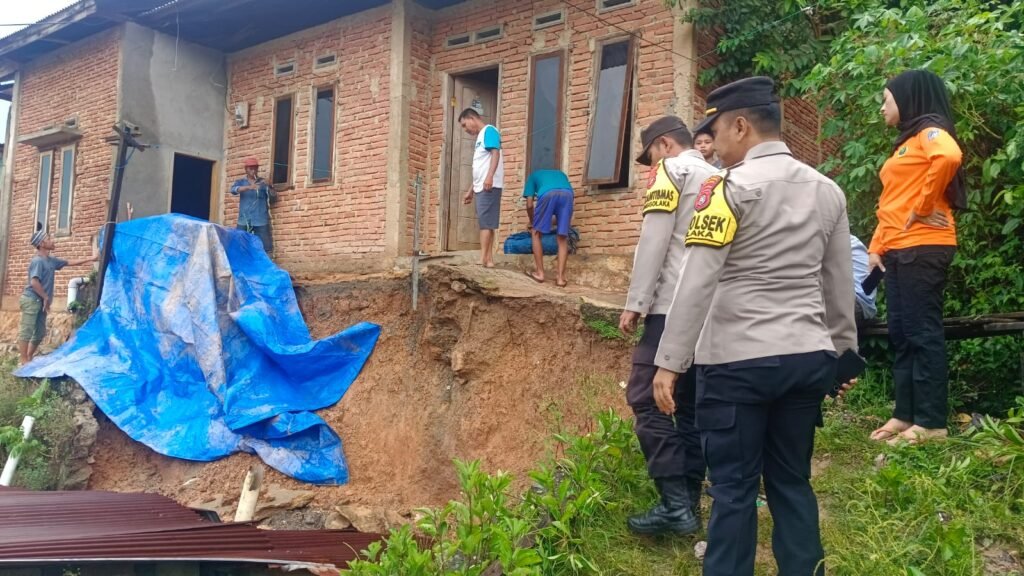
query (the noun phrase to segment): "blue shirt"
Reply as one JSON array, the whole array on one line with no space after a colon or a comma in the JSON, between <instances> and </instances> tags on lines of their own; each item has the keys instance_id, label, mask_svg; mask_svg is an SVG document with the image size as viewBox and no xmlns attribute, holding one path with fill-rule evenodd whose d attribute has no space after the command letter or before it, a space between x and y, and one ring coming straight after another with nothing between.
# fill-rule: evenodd
<instances>
[{"instance_id":1,"label":"blue shirt","mask_svg":"<svg viewBox=\"0 0 1024 576\"><path fill-rule=\"evenodd\" d=\"M55 271L62 269L69 263L64 260L49 256L44 257L37 254L31 259L28 272L28 283L23 295L39 300L39 296L32 288L32 279L37 278L51 301L53 297Z\"/></svg>"},{"instance_id":2,"label":"blue shirt","mask_svg":"<svg viewBox=\"0 0 1024 576\"><path fill-rule=\"evenodd\" d=\"M240 191L239 189L253 184L246 178L241 178L233 183L230 189L231 194L238 196L240 195L238 221L238 226L269 226L269 203L274 194L265 180L261 178L257 179L258 190L250 190Z\"/></svg>"},{"instance_id":3,"label":"blue shirt","mask_svg":"<svg viewBox=\"0 0 1024 576\"><path fill-rule=\"evenodd\" d=\"M538 200L548 192L554 190L566 190L572 192L572 187L566 174L559 170L537 170L530 175L524 187L523 193L523 197L534 197Z\"/></svg>"},{"instance_id":4,"label":"blue shirt","mask_svg":"<svg viewBox=\"0 0 1024 576\"><path fill-rule=\"evenodd\" d=\"M868 253L863 243L852 234L850 237L853 267L854 287L856 301L860 304L864 315L864 319L871 319L875 317L877 313L875 302L875 291L869 295L864 293L862 284L869 274Z\"/></svg>"}]
</instances>

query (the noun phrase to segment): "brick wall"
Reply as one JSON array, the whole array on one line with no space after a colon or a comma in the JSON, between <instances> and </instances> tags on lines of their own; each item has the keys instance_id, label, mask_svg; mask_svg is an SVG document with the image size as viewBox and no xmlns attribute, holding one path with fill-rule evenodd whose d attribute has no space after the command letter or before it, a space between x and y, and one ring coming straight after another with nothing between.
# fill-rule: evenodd
<instances>
[{"instance_id":1,"label":"brick wall","mask_svg":"<svg viewBox=\"0 0 1024 576\"><path fill-rule=\"evenodd\" d=\"M412 247L412 231L415 225L415 190L414 185L417 175L422 175L421 198L420 239L422 249L428 246L427 235L432 228L430 224L430 194L431 188L429 178L433 169L430 155L431 119L431 108L439 104L434 97L432 78L432 63L431 46L433 27L430 11L412 2L410 11L411 25L410 98L409 141L409 193L407 197L406 228L408 232L408 246Z\"/></svg>"},{"instance_id":2,"label":"brick wall","mask_svg":"<svg viewBox=\"0 0 1024 576\"><path fill-rule=\"evenodd\" d=\"M602 13L598 19L594 2L583 2L588 11L582 12L555 1L511 2L498 3L476 0L437 12L432 41L434 68L432 79L434 104L430 109L430 162L432 166L428 235L428 248L441 251L438 234L445 224L439 221L441 151L445 134L444 103L439 102L445 72L456 73L474 65L501 64L498 126L504 143L505 187L499 242L511 233L527 229L525 210L517 201L524 182L528 125L529 67L531 55L563 48L567 59L567 94L563 147L568 147L567 162L563 167L577 191L574 224L582 234L581 248L589 253L631 253L637 239L642 218L640 197L646 171L634 164L631 171L632 188L611 192L590 190L582 185L594 85L595 41L626 36L622 29L641 35L645 41L634 44L638 55L634 69L634 121L639 128L662 114L675 112L671 53L650 46L647 42L672 48L673 16L661 0L638 0L636 5ZM503 39L452 49L444 49L445 38L499 23L504 25ZM566 24L534 32L531 25L535 15L563 7L566 11ZM631 153L639 148L639 129L634 127Z\"/></svg>"},{"instance_id":3,"label":"brick wall","mask_svg":"<svg viewBox=\"0 0 1024 576\"><path fill-rule=\"evenodd\" d=\"M49 209L49 230L55 234L56 256L70 260L86 258L93 252L89 240L103 224L109 195L114 148L103 140L112 133L110 128L116 121L120 30L116 29L96 35L31 63L22 72L19 105L19 135L29 134L76 117L83 137L77 142L72 212L72 227L70 235L56 235L59 186L63 167L59 148L54 152ZM9 239L10 243L4 296L15 297L25 288L28 263L35 251L28 243L35 227L35 202L38 186L40 152L33 146L18 144L16 153ZM70 277L89 274L90 265L57 271L54 294L63 296Z\"/></svg>"},{"instance_id":4,"label":"brick wall","mask_svg":"<svg viewBox=\"0 0 1024 576\"><path fill-rule=\"evenodd\" d=\"M391 6L386 6L350 16L229 56L229 102L247 102L250 107L248 128L228 126L226 142L227 180L224 184L224 223L231 225L237 221L238 200L227 192L232 181L244 176L243 159L251 155L260 159L264 177L270 168L274 100L281 95L295 94L292 170L294 189L283 192L273 211L275 249L278 262L290 270L317 270L340 269L377 259L384 249L384 233L388 130ZM312 184L310 176L311 113L315 86L336 85L333 181L326 184ZM316 72L313 68L314 59L328 53L336 54L337 64L332 68ZM292 75L275 77L274 65L294 58L296 69Z\"/></svg>"}]
</instances>

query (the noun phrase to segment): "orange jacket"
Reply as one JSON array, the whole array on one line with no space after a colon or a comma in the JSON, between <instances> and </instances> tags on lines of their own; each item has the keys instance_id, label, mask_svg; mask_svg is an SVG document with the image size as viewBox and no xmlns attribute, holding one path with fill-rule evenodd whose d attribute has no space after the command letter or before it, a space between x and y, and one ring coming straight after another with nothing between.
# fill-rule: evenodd
<instances>
[{"instance_id":1,"label":"orange jacket","mask_svg":"<svg viewBox=\"0 0 1024 576\"><path fill-rule=\"evenodd\" d=\"M868 251L880 255L890 250L926 245L956 245L956 230L952 211L946 196L946 189L961 164L962 152L954 138L941 128L928 127L903 143L886 162L879 173L883 188L877 211L878 223ZM909 229L904 229L912 211L921 216L927 216L935 210L945 211L950 224L947 228L936 228L916 221Z\"/></svg>"}]
</instances>

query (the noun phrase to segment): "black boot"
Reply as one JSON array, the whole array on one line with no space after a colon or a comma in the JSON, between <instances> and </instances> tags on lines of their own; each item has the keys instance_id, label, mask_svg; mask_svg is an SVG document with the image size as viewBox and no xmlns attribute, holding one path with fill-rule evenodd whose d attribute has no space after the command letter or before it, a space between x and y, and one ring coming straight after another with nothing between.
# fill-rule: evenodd
<instances>
[{"instance_id":1,"label":"black boot","mask_svg":"<svg viewBox=\"0 0 1024 576\"><path fill-rule=\"evenodd\" d=\"M630 517L627 522L629 529L636 534L654 535L669 534L684 535L696 532L699 528L699 523L692 509L693 502L686 481L682 478L667 478L655 480L662 501L646 514Z\"/></svg>"}]
</instances>

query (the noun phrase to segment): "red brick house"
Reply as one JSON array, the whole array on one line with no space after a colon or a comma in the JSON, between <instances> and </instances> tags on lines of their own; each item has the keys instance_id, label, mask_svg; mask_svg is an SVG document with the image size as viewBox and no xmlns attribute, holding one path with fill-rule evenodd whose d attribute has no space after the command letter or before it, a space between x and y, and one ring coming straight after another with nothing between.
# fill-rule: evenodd
<instances>
[{"instance_id":1,"label":"red brick house","mask_svg":"<svg viewBox=\"0 0 1024 576\"><path fill-rule=\"evenodd\" d=\"M630 256L639 232L642 171L633 161L641 126L669 112L691 123L703 107L697 83L700 40L662 0L307 0L298 4L271 0L84 0L0 42L0 98L12 100L5 178L0 184L0 272L5 308L15 307L31 250L26 243L37 221L56 234L59 254L74 257L88 253L90 238L104 221L113 171L113 148L105 140L121 119L139 127L139 139L154 146L129 158L119 218L126 218L129 201L136 217L176 211L231 225L237 216L237 200L226 192L248 156L258 156L268 177L289 187L273 211L276 259L291 271L359 271L394 267L411 254L417 190L422 204L419 230L426 253L455 252L476 247L472 213L458 201L466 186L471 148L455 119L462 108L475 106L502 131L507 185L499 240L526 227L518 192L531 169L554 166L567 172L577 191L576 225L583 253ZM814 110L800 103L785 108L787 136L802 159L820 161ZM59 287L83 269L59 274Z\"/></svg>"}]
</instances>

